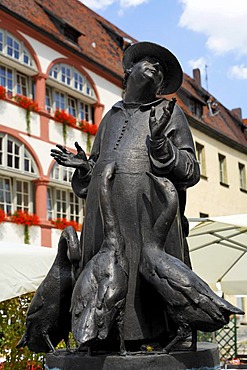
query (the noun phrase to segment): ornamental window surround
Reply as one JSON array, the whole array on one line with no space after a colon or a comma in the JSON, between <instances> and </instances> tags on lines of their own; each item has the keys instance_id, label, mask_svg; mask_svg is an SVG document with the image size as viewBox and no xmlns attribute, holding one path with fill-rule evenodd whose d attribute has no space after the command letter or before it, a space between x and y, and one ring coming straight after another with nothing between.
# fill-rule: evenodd
<instances>
[{"instance_id":1,"label":"ornamental window surround","mask_svg":"<svg viewBox=\"0 0 247 370\"><path fill-rule=\"evenodd\" d=\"M60 166L56 163L55 163L52 169L50 179L50 185L47 189L47 216L48 220L53 219L61 218L65 218L69 221L75 221L80 224L84 223L83 222L85 210L85 200L77 198L71 189L71 179L74 172L72 168L68 168Z\"/></svg>"},{"instance_id":2,"label":"ornamental window surround","mask_svg":"<svg viewBox=\"0 0 247 370\"><path fill-rule=\"evenodd\" d=\"M54 112L56 109L63 110L75 117L78 121L85 120L90 123L94 123L94 113L93 104L95 104L97 100L93 87L85 76L75 68L69 65L62 63L58 63L51 68L46 86L46 108L49 113Z\"/></svg>"},{"instance_id":3,"label":"ornamental window surround","mask_svg":"<svg viewBox=\"0 0 247 370\"><path fill-rule=\"evenodd\" d=\"M25 147L25 145L9 135L0 133L0 208L4 210L7 213L11 213L16 210L20 210L29 212L33 212L33 195L34 193L32 180L38 179L38 171L34 159Z\"/></svg>"}]
</instances>

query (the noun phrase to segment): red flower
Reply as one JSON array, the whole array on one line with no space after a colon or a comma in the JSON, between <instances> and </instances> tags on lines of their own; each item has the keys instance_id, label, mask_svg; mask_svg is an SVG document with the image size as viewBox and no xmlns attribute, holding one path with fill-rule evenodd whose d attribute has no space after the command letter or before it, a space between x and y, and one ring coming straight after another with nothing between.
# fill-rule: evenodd
<instances>
[{"instance_id":1,"label":"red flower","mask_svg":"<svg viewBox=\"0 0 247 370\"><path fill-rule=\"evenodd\" d=\"M0 86L0 99L5 100L6 100L7 96L7 94L6 90L4 86Z\"/></svg>"},{"instance_id":2,"label":"red flower","mask_svg":"<svg viewBox=\"0 0 247 370\"><path fill-rule=\"evenodd\" d=\"M76 231L80 231L81 229L81 225L75 221L69 221L65 219L67 218L58 218L54 220L52 219L50 220L52 224L56 229L60 229L62 230L68 226L72 226Z\"/></svg>"},{"instance_id":3,"label":"red flower","mask_svg":"<svg viewBox=\"0 0 247 370\"><path fill-rule=\"evenodd\" d=\"M28 226L37 225L39 224L39 220L38 216L34 214L30 214L25 211L19 210L17 211L16 211L12 214L9 217L10 221L17 224L20 224Z\"/></svg>"},{"instance_id":4,"label":"red flower","mask_svg":"<svg viewBox=\"0 0 247 370\"><path fill-rule=\"evenodd\" d=\"M57 109L54 116L55 120L64 124L66 124L73 127L76 127L76 118L72 115L67 113L63 110L61 110Z\"/></svg>"},{"instance_id":5,"label":"red flower","mask_svg":"<svg viewBox=\"0 0 247 370\"><path fill-rule=\"evenodd\" d=\"M92 135L96 135L98 128L95 124L90 124L89 127L89 134Z\"/></svg>"},{"instance_id":6,"label":"red flower","mask_svg":"<svg viewBox=\"0 0 247 370\"><path fill-rule=\"evenodd\" d=\"M83 132L87 133L91 135L96 135L98 128L95 124L91 124L88 122L84 120L81 120L79 124Z\"/></svg>"},{"instance_id":7,"label":"red flower","mask_svg":"<svg viewBox=\"0 0 247 370\"><path fill-rule=\"evenodd\" d=\"M6 220L6 216L5 212L1 209L0 210L0 223L4 222Z\"/></svg>"},{"instance_id":8,"label":"red flower","mask_svg":"<svg viewBox=\"0 0 247 370\"><path fill-rule=\"evenodd\" d=\"M35 111L35 112L39 111L39 108L37 102L25 96L16 94L18 95L13 96L15 97L14 98L18 104L20 106L25 109L29 111Z\"/></svg>"}]
</instances>

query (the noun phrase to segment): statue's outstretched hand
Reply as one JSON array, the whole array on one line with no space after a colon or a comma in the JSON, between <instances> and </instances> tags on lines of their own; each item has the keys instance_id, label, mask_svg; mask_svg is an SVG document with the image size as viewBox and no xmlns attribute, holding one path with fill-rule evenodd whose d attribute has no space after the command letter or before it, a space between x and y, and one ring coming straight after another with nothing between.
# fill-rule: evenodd
<instances>
[{"instance_id":1,"label":"statue's outstretched hand","mask_svg":"<svg viewBox=\"0 0 247 370\"><path fill-rule=\"evenodd\" d=\"M77 154L75 154L69 151L64 147L61 145L57 145L55 146L59 149L52 149L51 152L51 156L56 160L58 164L68 167L76 168L80 168L85 170L85 172L89 171L90 167L89 163L88 163L86 155L84 151L78 143L79 142L75 142L75 146L77 150Z\"/></svg>"},{"instance_id":2,"label":"statue's outstretched hand","mask_svg":"<svg viewBox=\"0 0 247 370\"><path fill-rule=\"evenodd\" d=\"M168 103L167 107L164 107L163 110L164 111L160 119L158 120L156 119L155 114L155 108L153 105L151 108L149 120L149 124L151 133L151 138L153 139L157 139L161 137L164 129L169 121L173 111L176 102L176 98L172 98Z\"/></svg>"}]
</instances>

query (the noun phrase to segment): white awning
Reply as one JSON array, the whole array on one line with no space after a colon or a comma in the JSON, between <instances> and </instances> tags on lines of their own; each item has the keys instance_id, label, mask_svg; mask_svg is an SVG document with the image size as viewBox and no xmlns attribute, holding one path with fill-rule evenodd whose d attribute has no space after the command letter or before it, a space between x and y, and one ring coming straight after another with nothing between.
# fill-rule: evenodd
<instances>
[{"instance_id":1,"label":"white awning","mask_svg":"<svg viewBox=\"0 0 247 370\"><path fill-rule=\"evenodd\" d=\"M0 242L0 302L26 293L35 291L47 274L55 258L57 252L57 248L51 248L22 244L17 244L2 242Z\"/></svg>"},{"instance_id":2,"label":"white awning","mask_svg":"<svg viewBox=\"0 0 247 370\"><path fill-rule=\"evenodd\" d=\"M190 219L190 224L194 226L190 230L188 241L193 270L205 281L211 286L213 290L217 290L216 284L221 284L222 290L225 294L232 295L247 295L247 214L234 215L208 218L203 220L197 219Z\"/></svg>"}]
</instances>

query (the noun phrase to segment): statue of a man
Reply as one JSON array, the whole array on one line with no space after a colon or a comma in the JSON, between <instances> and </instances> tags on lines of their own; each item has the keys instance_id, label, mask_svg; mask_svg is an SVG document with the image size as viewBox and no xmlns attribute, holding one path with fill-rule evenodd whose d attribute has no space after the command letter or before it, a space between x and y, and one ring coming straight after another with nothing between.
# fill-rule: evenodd
<instances>
[{"instance_id":1,"label":"statue of a man","mask_svg":"<svg viewBox=\"0 0 247 370\"><path fill-rule=\"evenodd\" d=\"M81 240L81 245L83 258L82 267L98 252L103 239L102 224L97 196L101 173L109 162L116 161L116 171L112 189L112 199L126 247L126 252L129 262L129 283L124 321L124 338L128 341L145 341L163 336L167 329L163 303L157 293L152 290L140 276L138 269L142 243L142 230L151 227L142 217L142 207L146 207L154 224L162 209L162 198L145 172L151 172L157 176L165 177L172 181L178 193L180 208L171 228L164 246L166 251L189 264L189 258L186 246L186 224L184 214L186 198L186 189L196 184L200 179L199 165L195 158L194 145L188 123L181 109L172 101L167 100L161 96L176 92L182 83L182 69L176 57L166 48L150 42L139 42L126 49L123 58L123 66L125 73L125 90L123 100L116 103L104 117L99 127L89 160L80 146L76 143L78 153L75 155L58 144L58 148L51 151L58 164L75 168L72 183L73 190L78 197L86 197L86 211Z\"/></svg>"}]
</instances>

